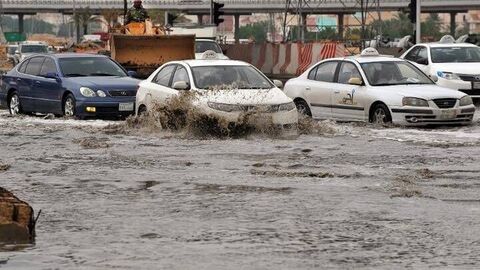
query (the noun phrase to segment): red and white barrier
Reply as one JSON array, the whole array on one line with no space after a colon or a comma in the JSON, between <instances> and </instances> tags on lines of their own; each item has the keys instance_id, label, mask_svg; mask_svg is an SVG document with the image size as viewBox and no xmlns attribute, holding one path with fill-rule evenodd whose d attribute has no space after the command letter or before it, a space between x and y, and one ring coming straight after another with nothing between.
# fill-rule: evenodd
<instances>
[{"instance_id":1,"label":"red and white barrier","mask_svg":"<svg viewBox=\"0 0 480 270\"><path fill-rule=\"evenodd\" d=\"M297 43L275 44L266 43L262 44L243 44L227 45L227 56L231 59L244 61L252 64L265 73L271 75L298 76L306 70L312 65L322 60L329 58L345 56L345 49L343 44L335 43Z\"/></svg>"}]
</instances>

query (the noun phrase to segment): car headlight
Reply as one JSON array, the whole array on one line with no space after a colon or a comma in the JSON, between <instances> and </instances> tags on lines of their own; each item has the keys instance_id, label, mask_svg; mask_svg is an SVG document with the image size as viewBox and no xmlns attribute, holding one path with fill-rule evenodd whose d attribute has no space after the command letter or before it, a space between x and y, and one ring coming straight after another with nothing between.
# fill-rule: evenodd
<instances>
[{"instance_id":1,"label":"car headlight","mask_svg":"<svg viewBox=\"0 0 480 270\"><path fill-rule=\"evenodd\" d=\"M460 77L456 74L451 72L447 72L439 71L437 73L438 77L439 77L449 80L460 80Z\"/></svg>"},{"instance_id":2,"label":"car headlight","mask_svg":"<svg viewBox=\"0 0 480 270\"><path fill-rule=\"evenodd\" d=\"M95 97L96 95L96 93L91 89L87 87L80 87L80 92L83 96L88 97Z\"/></svg>"},{"instance_id":3,"label":"car headlight","mask_svg":"<svg viewBox=\"0 0 480 270\"><path fill-rule=\"evenodd\" d=\"M404 97L402 101L403 106L410 106L425 107L429 107L427 100L419 98L411 97Z\"/></svg>"},{"instance_id":4,"label":"car headlight","mask_svg":"<svg viewBox=\"0 0 480 270\"><path fill-rule=\"evenodd\" d=\"M462 97L460 100L460 106L465 106L474 104L473 103L473 101L471 97L467 95L467 96Z\"/></svg>"},{"instance_id":5,"label":"car headlight","mask_svg":"<svg viewBox=\"0 0 480 270\"><path fill-rule=\"evenodd\" d=\"M96 94L100 97L106 97L106 93L105 92L101 90L97 90Z\"/></svg>"},{"instance_id":6,"label":"car headlight","mask_svg":"<svg viewBox=\"0 0 480 270\"><path fill-rule=\"evenodd\" d=\"M290 103L286 103L278 105L278 111L290 111L296 108L295 103L293 102L288 102Z\"/></svg>"},{"instance_id":7,"label":"car headlight","mask_svg":"<svg viewBox=\"0 0 480 270\"><path fill-rule=\"evenodd\" d=\"M237 111L241 111L243 110L241 106L240 105L228 104L212 102L209 102L207 103L210 108L221 111L230 112Z\"/></svg>"}]
</instances>

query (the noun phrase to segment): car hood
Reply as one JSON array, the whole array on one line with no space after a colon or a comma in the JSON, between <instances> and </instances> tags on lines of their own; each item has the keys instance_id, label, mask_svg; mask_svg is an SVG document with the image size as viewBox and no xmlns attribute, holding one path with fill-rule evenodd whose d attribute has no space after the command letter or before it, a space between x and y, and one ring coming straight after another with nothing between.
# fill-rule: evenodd
<instances>
[{"instance_id":1,"label":"car hood","mask_svg":"<svg viewBox=\"0 0 480 270\"><path fill-rule=\"evenodd\" d=\"M208 102L222 103L225 104L248 105L271 105L288 103L293 101L283 93L280 89L276 88L270 89L244 89L222 90L198 90L197 93L198 93L196 101L198 103L204 104Z\"/></svg>"},{"instance_id":2,"label":"car hood","mask_svg":"<svg viewBox=\"0 0 480 270\"><path fill-rule=\"evenodd\" d=\"M475 75L480 74L480 63L438 63L436 64L432 64L432 67L434 71L438 71L449 72L460 74L466 74Z\"/></svg>"},{"instance_id":3,"label":"car hood","mask_svg":"<svg viewBox=\"0 0 480 270\"><path fill-rule=\"evenodd\" d=\"M394 93L399 95L403 97L415 97L422 98L428 100L436 99L441 98L452 98L459 99L467 94L459 91L446 88L435 85L396 85L394 86L387 86L377 87L380 92L381 90L383 94L388 93Z\"/></svg>"},{"instance_id":4,"label":"car hood","mask_svg":"<svg viewBox=\"0 0 480 270\"><path fill-rule=\"evenodd\" d=\"M136 79L129 77L107 77L74 77L64 78L67 82L78 85L80 87L88 87L97 90L109 90L113 89L132 90L136 90L137 86L140 81Z\"/></svg>"}]
</instances>

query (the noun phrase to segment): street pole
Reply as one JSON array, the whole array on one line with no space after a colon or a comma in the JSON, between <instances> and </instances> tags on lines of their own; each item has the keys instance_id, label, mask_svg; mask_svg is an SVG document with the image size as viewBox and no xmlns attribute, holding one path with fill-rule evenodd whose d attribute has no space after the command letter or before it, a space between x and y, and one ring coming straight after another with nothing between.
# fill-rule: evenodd
<instances>
[{"instance_id":1,"label":"street pole","mask_svg":"<svg viewBox=\"0 0 480 270\"><path fill-rule=\"evenodd\" d=\"M79 41L79 36L78 38L79 33L78 28L78 18L76 12L76 2L77 1L73 0L73 12L74 30L74 37L75 43L78 43Z\"/></svg>"},{"instance_id":2,"label":"street pole","mask_svg":"<svg viewBox=\"0 0 480 270\"><path fill-rule=\"evenodd\" d=\"M213 23L213 0L210 0L210 25L213 25L214 21Z\"/></svg>"},{"instance_id":3,"label":"street pole","mask_svg":"<svg viewBox=\"0 0 480 270\"><path fill-rule=\"evenodd\" d=\"M421 0L417 0L416 3L416 12L415 17L416 15L415 33L415 38L416 44L420 43L421 41Z\"/></svg>"}]
</instances>

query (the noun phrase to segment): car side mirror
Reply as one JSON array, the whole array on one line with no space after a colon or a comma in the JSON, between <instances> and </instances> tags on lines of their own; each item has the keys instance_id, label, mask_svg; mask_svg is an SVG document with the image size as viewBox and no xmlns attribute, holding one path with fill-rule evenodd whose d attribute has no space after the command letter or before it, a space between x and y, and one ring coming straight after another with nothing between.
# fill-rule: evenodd
<instances>
[{"instance_id":1,"label":"car side mirror","mask_svg":"<svg viewBox=\"0 0 480 270\"><path fill-rule=\"evenodd\" d=\"M435 82L435 83L438 82L438 76L436 75L431 75L429 76L431 80Z\"/></svg>"},{"instance_id":2,"label":"car side mirror","mask_svg":"<svg viewBox=\"0 0 480 270\"><path fill-rule=\"evenodd\" d=\"M283 83L279 80L273 80L273 82L276 87L281 89L282 87L283 89Z\"/></svg>"},{"instance_id":3,"label":"car side mirror","mask_svg":"<svg viewBox=\"0 0 480 270\"><path fill-rule=\"evenodd\" d=\"M361 78L355 77L353 77L348 80L348 84L355 85L359 85L359 86L363 85L363 82Z\"/></svg>"},{"instance_id":4,"label":"car side mirror","mask_svg":"<svg viewBox=\"0 0 480 270\"><path fill-rule=\"evenodd\" d=\"M129 70L131 71L127 71L127 75L130 77L133 77L134 78L138 75L136 71Z\"/></svg>"},{"instance_id":5,"label":"car side mirror","mask_svg":"<svg viewBox=\"0 0 480 270\"><path fill-rule=\"evenodd\" d=\"M424 65L428 65L428 60L425 58L419 58L416 62L419 64Z\"/></svg>"},{"instance_id":6,"label":"car side mirror","mask_svg":"<svg viewBox=\"0 0 480 270\"><path fill-rule=\"evenodd\" d=\"M50 73L46 73L44 76L45 78L54 79L57 81L61 80L60 79L57 73L53 72L48 72Z\"/></svg>"},{"instance_id":7,"label":"car side mirror","mask_svg":"<svg viewBox=\"0 0 480 270\"><path fill-rule=\"evenodd\" d=\"M173 89L178 90L189 90L190 87L188 83L184 81L178 81L173 84Z\"/></svg>"},{"instance_id":8,"label":"car side mirror","mask_svg":"<svg viewBox=\"0 0 480 270\"><path fill-rule=\"evenodd\" d=\"M16 49L15 54L20 54L19 50L17 50Z\"/></svg>"}]
</instances>

